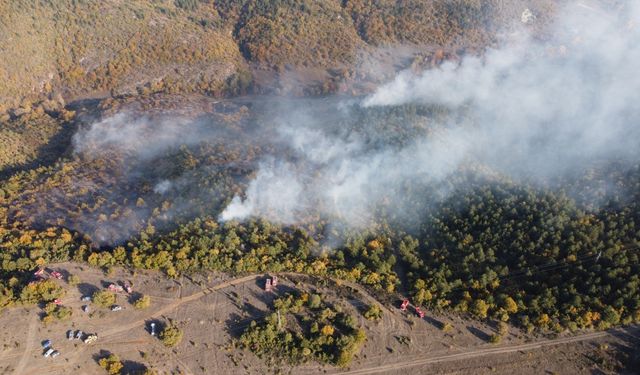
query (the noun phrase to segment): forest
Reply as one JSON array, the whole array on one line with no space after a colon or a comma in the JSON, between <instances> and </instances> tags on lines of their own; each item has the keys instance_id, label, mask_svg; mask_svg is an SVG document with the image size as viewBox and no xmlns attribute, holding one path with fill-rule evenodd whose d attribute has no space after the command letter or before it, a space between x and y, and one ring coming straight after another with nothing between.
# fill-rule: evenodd
<instances>
[{"instance_id":1,"label":"forest","mask_svg":"<svg viewBox=\"0 0 640 375\"><path fill-rule=\"evenodd\" d=\"M586 328L602 329L640 321L640 260L637 253L640 242L640 165L612 161L545 183L512 179L471 164L440 182L450 187L450 193L443 196L430 183L403 181L396 187L402 191L398 198L381 200L374 208L375 214L365 227L352 227L328 211L309 210L297 224L284 224L256 217L245 220L220 221L218 216L235 194L246 189L262 155L274 150L293 153L282 144L268 139L277 129L264 113L272 103L228 103L223 110L186 120L198 141L184 141L153 153L137 154L135 149L106 149L96 153L74 152L49 165L18 172L0 182L0 307L53 301L61 292L44 281L32 281L34 271L49 264L71 260L98 267L108 274L114 267L160 270L170 278L211 270L240 274L286 271L328 277L360 283L391 304L407 296L418 306L514 324L526 330L547 333ZM337 118L328 132L341 136L362 136L368 153L385 147L400 148L417 136L440 131L437 118L451 114L441 107L407 105L382 109L354 109L356 116ZM274 318L250 327L241 340L248 347L287 352L299 362L308 356L335 364L348 363L348 353L362 341L353 325L337 311L320 319L343 334L331 342L311 326L320 341L307 343L288 335L281 348L264 342ZM277 301L282 312L306 308L315 314L325 310L305 305L304 294ZM173 181L167 192L159 188L158 181ZM63 318L64 313L52 308L49 314ZM616 189L601 189L614 180ZM322 345L339 345L327 352ZM336 353L327 358L317 353ZM246 147L248 136L252 146Z\"/></svg>"}]
</instances>

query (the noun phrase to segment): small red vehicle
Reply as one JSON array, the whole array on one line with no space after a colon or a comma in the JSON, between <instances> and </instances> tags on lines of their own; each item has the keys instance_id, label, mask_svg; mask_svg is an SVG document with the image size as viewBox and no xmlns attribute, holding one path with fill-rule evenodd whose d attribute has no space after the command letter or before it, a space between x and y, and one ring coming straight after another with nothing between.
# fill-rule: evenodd
<instances>
[{"instance_id":1,"label":"small red vehicle","mask_svg":"<svg viewBox=\"0 0 640 375\"><path fill-rule=\"evenodd\" d=\"M406 300L403 300L400 306L400 308L402 311L406 311L409 304L409 300L405 299Z\"/></svg>"},{"instance_id":2,"label":"small red vehicle","mask_svg":"<svg viewBox=\"0 0 640 375\"><path fill-rule=\"evenodd\" d=\"M108 290L114 292L122 292L123 290L124 289L120 286L115 284L111 284L108 286Z\"/></svg>"},{"instance_id":3,"label":"small red vehicle","mask_svg":"<svg viewBox=\"0 0 640 375\"><path fill-rule=\"evenodd\" d=\"M421 318L424 318L425 314L419 307L415 307L416 314Z\"/></svg>"},{"instance_id":4,"label":"small red vehicle","mask_svg":"<svg viewBox=\"0 0 640 375\"><path fill-rule=\"evenodd\" d=\"M52 271L51 274L51 276L57 279L61 280L63 277L61 273L57 271Z\"/></svg>"}]
</instances>

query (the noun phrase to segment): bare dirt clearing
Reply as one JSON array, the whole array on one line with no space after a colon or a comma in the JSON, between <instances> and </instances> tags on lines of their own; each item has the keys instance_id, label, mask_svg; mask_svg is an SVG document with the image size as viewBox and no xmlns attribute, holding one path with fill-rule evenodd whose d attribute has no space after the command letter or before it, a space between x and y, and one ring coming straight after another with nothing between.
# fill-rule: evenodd
<instances>
[{"instance_id":1,"label":"bare dirt clearing","mask_svg":"<svg viewBox=\"0 0 640 375\"><path fill-rule=\"evenodd\" d=\"M134 370L148 366L162 373L235 373L260 374L280 371L303 374L333 373L356 374L383 373L514 373L537 373L548 371L567 373L589 372L598 365L589 355L597 346L583 343L592 341L613 342L621 340L609 333L599 332L527 343L528 338L513 329L500 346L487 345L485 340L494 331L492 327L458 317L447 317L429 312L424 320L411 313L403 313L393 307L383 306L383 319L376 324L361 317L364 307L377 302L359 286L290 274L280 274L281 281L275 293L263 292L264 275L252 275L232 279L218 273L170 280L155 272L116 270L108 276L96 269L66 262L52 267L62 272L79 276L80 282L76 287L60 281L68 291L62 302L74 311L70 321L53 323L45 327L39 320L40 308L14 308L4 311L0 319L0 326L7 327L1 334L0 373L30 374L35 373L60 374L68 373L85 374L102 373L96 359L110 353L117 354L123 361L126 370ZM344 370L312 363L296 367L267 368L263 360L233 346L232 341L253 319L259 319L269 311L268 305L275 297L293 289L312 290L322 295L324 299L340 305L355 314L366 331L368 340L350 368ZM117 303L125 308L121 311L111 311L80 300L81 298L118 281L132 282L135 292L151 296L151 307L141 310L134 309L125 293L118 294ZM162 323L172 319L184 332L184 339L176 348L168 348L148 332L150 322ZM67 340L66 333L69 329L98 334L98 340L90 345L77 340ZM41 341L52 339L52 347L62 354L57 358L44 358ZM445 332L440 328L445 321L454 327ZM81 311L84 304L90 304L90 313Z\"/></svg>"}]
</instances>

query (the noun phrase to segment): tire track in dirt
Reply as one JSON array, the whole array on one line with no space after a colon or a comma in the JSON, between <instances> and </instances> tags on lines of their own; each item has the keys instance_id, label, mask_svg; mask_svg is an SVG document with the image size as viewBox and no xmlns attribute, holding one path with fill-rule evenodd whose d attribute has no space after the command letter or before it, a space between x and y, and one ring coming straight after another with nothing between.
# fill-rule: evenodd
<instances>
[{"instance_id":1,"label":"tire track in dirt","mask_svg":"<svg viewBox=\"0 0 640 375\"><path fill-rule=\"evenodd\" d=\"M206 295L225 288L254 280L262 276L258 274L254 274L227 281L205 289L201 291L180 299L168 304L157 310L152 311L141 318L128 324L115 326L109 330L103 331L98 334L100 342L105 338L117 335L117 334L129 331L145 323L146 321L155 317L159 317L183 304L196 300ZM70 364L74 363L76 358L85 350L89 350L91 347L84 346L75 351L69 359Z\"/></svg>"},{"instance_id":2,"label":"tire track in dirt","mask_svg":"<svg viewBox=\"0 0 640 375\"><path fill-rule=\"evenodd\" d=\"M176 308L181 305L198 299L213 292L232 286L254 280L261 275L250 275L240 278L231 280L208 288L183 298L179 299L172 303L166 305L142 318L125 325L118 326L103 332L98 336L102 337L107 337L122 332L130 330L142 324L147 320L157 316L160 316Z\"/></svg>"},{"instance_id":3,"label":"tire track in dirt","mask_svg":"<svg viewBox=\"0 0 640 375\"><path fill-rule=\"evenodd\" d=\"M541 341L537 342L506 347L479 348L479 349L452 354L439 356L428 358L422 358L410 360L383 365L347 371L334 372L334 374L347 375L361 375L379 373L419 366L444 362L465 360L490 355L506 354L521 351L526 351L564 344L576 342L592 340L608 336L617 329L610 331L589 333L571 337Z\"/></svg>"},{"instance_id":4,"label":"tire track in dirt","mask_svg":"<svg viewBox=\"0 0 640 375\"><path fill-rule=\"evenodd\" d=\"M29 354L34 350L33 345L34 347L36 333L37 323L37 319L38 317L35 313L30 320L27 334L27 338L25 344L25 348L21 358L19 362L14 371L15 374L23 374L25 366L26 366L29 359Z\"/></svg>"},{"instance_id":5,"label":"tire track in dirt","mask_svg":"<svg viewBox=\"0 0 640 375\"><path fill-rule=\"evenodd\" d=\"M546 347L576 342L592 340L608 336L616 332L623 332L619 328L608 331L587 333L575 336L504 347L482 347L457 353L435 356L427 358L421 355L406 356L404 360L399 358L393 363L346 371L336 371L335 374L348 375L360 375L380 373L436 363L465 360L484 356L504 354L539 349ZM186 297L178 299L148 314L144 317L123 326L117 326L100 334L100 339L128 331L137 327L153 317L160 316L186 303L199 299L204 296L231 286L245 283L260 278L264 274L253 274L239 278L230 280L202 290ZM21 373L26 365L30 348L34 345L35 329L37 324L36 315L30 323L26 348L19 365L16 369L16 373ZM380 303L359 285L340 280L339 284L351 286L359 292L370 303L377 304L386 313L391 314L390 310ZM78 355L86 348L80 348L73 357ZM391 319L391 327L396 326L397 322ZM294 273L281 273L281 275L301 275ZM183 365L182 361L177 361Z\"/></svg>"}]
</instances>

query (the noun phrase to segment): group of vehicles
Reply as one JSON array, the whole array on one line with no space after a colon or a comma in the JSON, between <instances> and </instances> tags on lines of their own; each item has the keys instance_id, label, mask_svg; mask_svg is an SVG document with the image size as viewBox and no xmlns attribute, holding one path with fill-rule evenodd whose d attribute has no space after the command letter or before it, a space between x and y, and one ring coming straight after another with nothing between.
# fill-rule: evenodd
<instances>
[{"instance_id":1,"label":"group of vehicles","mask_svg":"<svg viewBox=\"0 0 640 375\"><path fill-rule=\"evenodd\" d=\"M52 344L51 340L46 339L42 344L44 350L43 355L46 358L55 358L60 355L60 352L52 348Z\"/></svg>"},{"instance_id":2,"label":"group of vehicles","mask_svg":"<svg viewBox=\"0 0 640 375\"><path fill-rule=\"evenodd\" d=\"M407 311L407 310L410 305L412 306L415 312L418 316L421 319L425 317L425 313L421 310L419 306L415 306L410 304L410 302L408 299L404 299L401 303L400 306L400 310L403 311Z\"/></svg>"},{"instance_id":3,"label":"group of vehicles","mask_svg":"<svg viewBox=\"0 0 640 375\"><path fill-rule=\"evenodd\" d=\"M86 344L90 344L94 342L98 339L98 335L95 333L86 333L81 330L68 330L66 336L68 340L79 340ZM61 272L44 268L38 268L34 273L34 282L40 281L49 278L54 278L60 280L64 279ZM43 357L48 358L55 358L59 356L60 352L52 348L52 341L48 339L42 342L42 344L44 350ZM107 287L108 290L119 293L125 291L130 294L133 290L131 284L125 281L122 286L115 283L111 283ZM87 313L90 310L88 305L92 300L91 296L83 296L80 301L88 303L82 306L82 310ZM119 305L114 305L109 308L113 311L119 311L123 309L123 307ZM155 323L151 323L150 333L155 336ZM61 299L55 299L53 302L58 305L62 304Z\"/></svg>"},{"instance_id":4,"label":"group of vehicles","mask_svg":"<svg viewBox=\"0 0 640 375\"><path fill-rule=\"evenodd\" d=\"M85 344L89 344L97 340L98 337L96 333L90 334L82 332L84 331L78 330L74 332L73 330L69 330L68 332L67 330L67 339L70 340L80 340L84 342Z\"/></svg>"}]
</instances>

